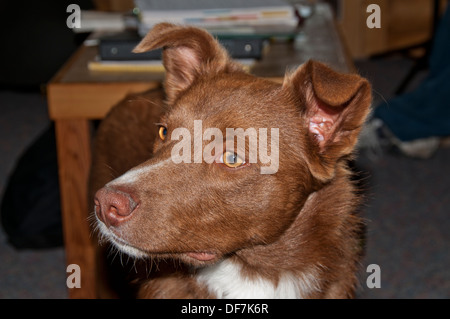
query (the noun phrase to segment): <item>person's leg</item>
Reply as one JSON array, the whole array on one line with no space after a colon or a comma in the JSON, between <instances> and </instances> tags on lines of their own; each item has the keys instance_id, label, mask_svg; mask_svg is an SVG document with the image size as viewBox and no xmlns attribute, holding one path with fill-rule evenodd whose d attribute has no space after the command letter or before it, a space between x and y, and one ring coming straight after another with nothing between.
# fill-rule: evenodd
<instances>
[{"instance_id":1,"label":"person's leg","mask_svg":"<svg viewBox=\"0 0 450 319\"><path fill-rule=\"evenodd\" d=\"M430 61L430 70L428 76L413 92L404 94L382 103L375 108L373 116L374 120L381 121L391 134L391 139L401 150L414 156L416 145L418 156L427 158L422 154L430 154L439 146L439 138L450 136L450 40L450 5L446 11L440 22L434 41ZM381 126L378 121L377 127Z\"/></svg>"},{"instance_id":2,"label":"person's leg","mask_svg":"<svg viewBox=\"0 0 450 319\"><path fill-rule=\"evenodd\" d=\"M435 136L439 137L446 136L450 136L450 66L438 76L433 78L429 76L415 91L403 95L383 103L376 108L374 112L374 116L381 119L388 127L396 137L403 141L408 141Z\"/></svg>"}]
</instances>

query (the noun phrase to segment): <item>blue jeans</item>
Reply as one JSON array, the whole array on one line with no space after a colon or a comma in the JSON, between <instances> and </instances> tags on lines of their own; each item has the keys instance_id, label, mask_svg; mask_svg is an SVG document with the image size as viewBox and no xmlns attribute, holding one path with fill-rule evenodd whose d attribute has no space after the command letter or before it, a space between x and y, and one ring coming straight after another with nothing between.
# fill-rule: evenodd
<instances>
[{"instance_id":1,"label":"blue jeans","mask_svg":"<svg viewBox=\"0 0 450 319\"><path fill-rule=\"evenodd\" d=\"M401 95L379 105L374 112L374 116L380 118L396 136L402 141L406 141L433 136L450 136L450 5L448 5L445 13L441 20L437 30L430 57L429 63L430 67L429 74L425 80L413 92Z\"/></svg>"}]
</instances>

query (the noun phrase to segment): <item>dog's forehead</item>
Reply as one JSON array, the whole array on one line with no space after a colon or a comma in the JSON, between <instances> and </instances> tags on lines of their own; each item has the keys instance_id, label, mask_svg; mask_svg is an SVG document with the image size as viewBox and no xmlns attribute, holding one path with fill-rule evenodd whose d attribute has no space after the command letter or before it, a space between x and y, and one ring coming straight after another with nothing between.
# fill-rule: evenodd
<instances>
[{"instance_id":1,"label":"dog's forehead","mask_svg":"<svg viewBox=\"0 0 450 319\"><path fill-rule=\"evenodd\" d=\"M287 103L281 93L281 86L273 82L249 76L237 78L224 76L199 83L186 92L177 102L168 115L169 120L171 119L179 124L184 123L193 123L194 120L202 120L206 127L209 125L213 127L223 126L230 127L265 127L274 126L277 122L277 109L285 108Z\"/></svg>"}]
</instances>

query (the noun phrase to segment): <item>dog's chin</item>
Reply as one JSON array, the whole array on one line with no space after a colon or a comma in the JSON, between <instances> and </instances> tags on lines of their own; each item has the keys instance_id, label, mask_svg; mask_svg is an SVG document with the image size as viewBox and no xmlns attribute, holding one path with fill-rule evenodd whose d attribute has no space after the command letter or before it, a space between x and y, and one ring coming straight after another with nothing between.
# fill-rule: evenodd
<instances>
[{"instance_id":1,"label":"dog's chin","mask_svg":"<svg viewBox=\"0 0 450 319\"><path fill-rule=\"evenodd\" d=\"M131 257L138 259L143 259L147 258L154 259L177 259L185 263L185 264L198 267L216 263L221 258L221 254L214 252L191 252L169 253L159 253L149 252L131 245L126 241L117 235L102 223L99 223L99 230L102 236L111 243L112 243L115 248Z\"/></svg>"}]
</instances>

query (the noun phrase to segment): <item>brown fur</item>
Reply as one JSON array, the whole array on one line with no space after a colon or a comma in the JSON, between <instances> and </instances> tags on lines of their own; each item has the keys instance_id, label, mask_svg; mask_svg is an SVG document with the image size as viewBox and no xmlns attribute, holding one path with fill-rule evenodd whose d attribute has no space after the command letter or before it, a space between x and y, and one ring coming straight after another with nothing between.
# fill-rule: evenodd
<instances>
[{"instance_id":1,"label":"brown fur","mask_svg":"<svg viewBox=\"0 0 450 319\"><path fill-rule=\"evenodd\" d=\"M170 163L142 175L133 183L112 182L99 194L125 193L137 206L129 216L104 211L106 206L97 198L97 214L122 241L151 257L175 259L194 267L207 267L226 258L242 266L242 274L250 278L263 278L277 284L284 272L300 277L313 273L316 288L303 297L316 298L346 298L354 295L357 266L361 252L360 234L361 221L354 212L359 202L347 165L371 102L370 84L356 74L338 74L321 63L310 61L286 77L282 85L247 74L235 63L209 34L199 29L162 24L154 28L136 49L137 53L164 46L164 62L167 72L165 84L166 101L159 91L150 93L145 97L132 97L115 107L101 125L97 136L91 182L93 192L134 166L145 168L169 158L175 141L158 139L158 123L166 125L168 138L176 127L187 127L193 133L193 120L203 120L203 128L216 127L225 132L225 128L279 128L279 168L276 174L260 175L261 162L234 169L225 168L223 164L180 164ZM140 298L205 298L216 296L195 280L195 270L183 271L164 275L143 283ZM215 258L207 261L190 257L189 252L206 252Z\"/></svg>"}]
</instances>

